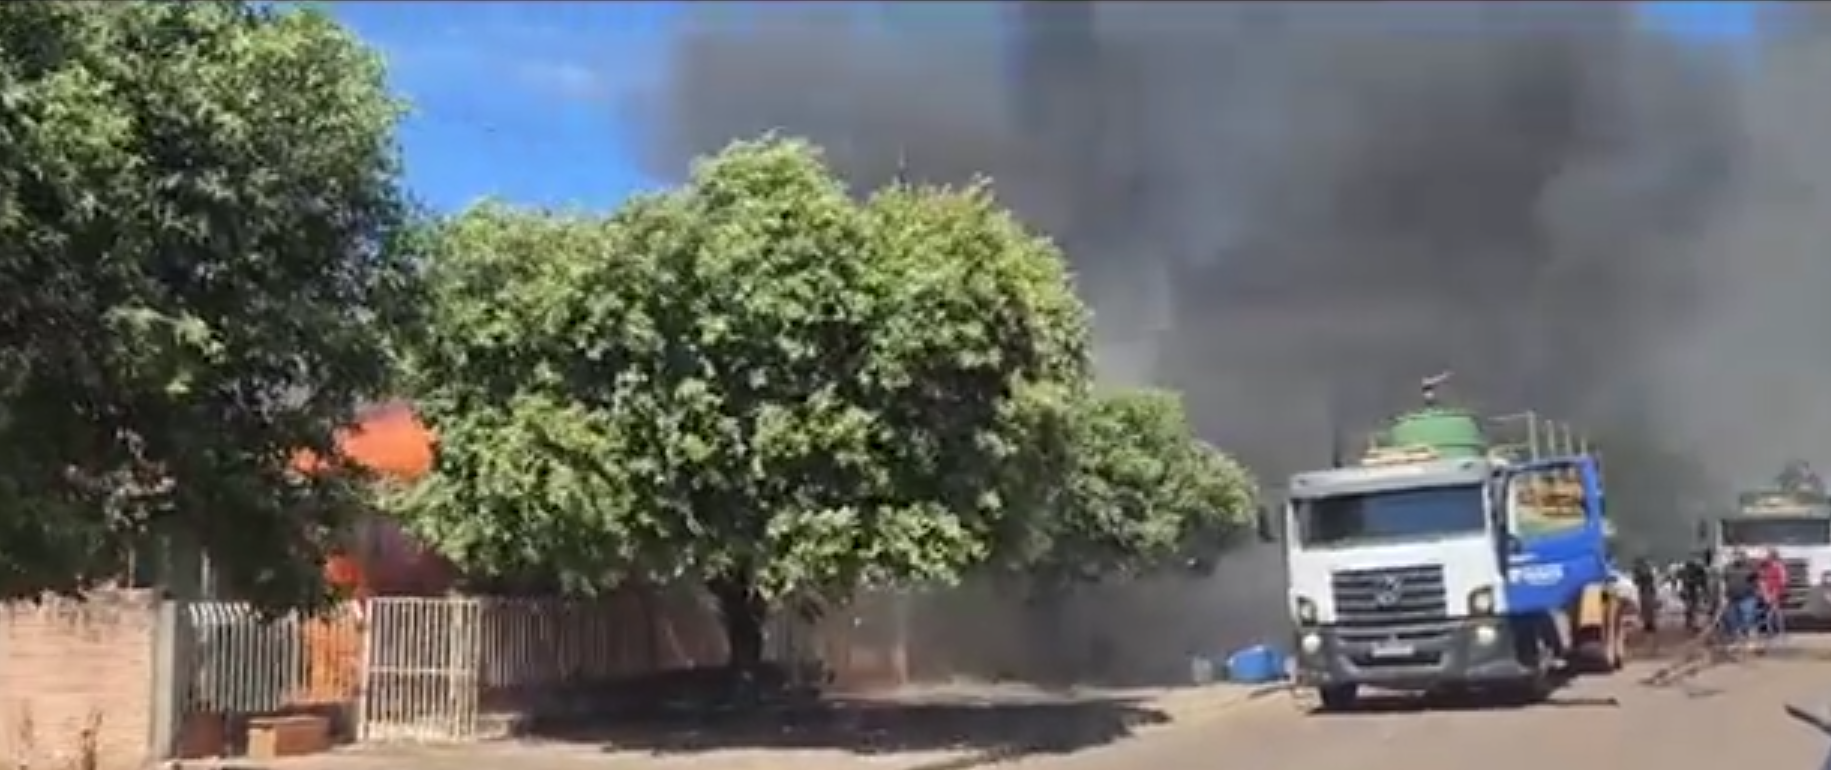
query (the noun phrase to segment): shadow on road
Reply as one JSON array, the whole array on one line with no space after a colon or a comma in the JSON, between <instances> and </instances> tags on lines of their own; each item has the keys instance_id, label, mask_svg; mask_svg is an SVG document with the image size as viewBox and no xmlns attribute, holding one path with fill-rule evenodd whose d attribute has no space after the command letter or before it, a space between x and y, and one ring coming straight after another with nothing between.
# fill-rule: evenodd
<instances>
[{"instance_id":1,"label":"shadow on road","mask_svg":"<svg viewBox=\"0 0 1831 770\"><path fill-rule=\"evenodd\" d=\"M1552 693L1548 699L1501 691L1467 690L1413 694L1370 693L1362 696L1353 710L1338 712L1311 710L1318 715L1351 717L1359 715L1468 711L1507 711L1530 708L1612 708L1621 706L1618 698L1603 696L1585 696L1563 691L1572 679L1567 676L1554 683Z\"/></svg>"},{"instance_id":2,"label":"shadow on road","mask_svg":"<svg viewBox=\"0 0 1831 770\"><path fill-rule=\"evenodd\" d=\"M1140 725L1168 721L1164 714L1122 702L1104 701L1064 703L992 704L901 704L837 701L802 707L711 716L684 716L678 720L637 722L599 728L565 738L605 743L610 750L676 753L736 748L822 748L869 754L956 749L1012 755L1070 752L1127 738Z\"/></svg>"},{"instance_id":3,"label":"shadow on road","mask_svg":"<svg viewBox=\"0 0 1831 770\"><path fill-rule=\"evenodd\" d=\"M674 754L736 749L830 749L865 755L909 752L964 751L984 759L1071 752L1124 739L1142 726L1169 722L1169 715L1133 700L1035 692L1018 702L960 695L932 697L914 703L888 698L821 697L813 692L701 682L696 687L677 676L676 681L635 684L648 693L632 695L632 683L620 684L615 702L602 701L588 713L564 719L548 718L527 725L524 735L551 740L602 744L605 751Z\"/></svg>"}]
</instances>

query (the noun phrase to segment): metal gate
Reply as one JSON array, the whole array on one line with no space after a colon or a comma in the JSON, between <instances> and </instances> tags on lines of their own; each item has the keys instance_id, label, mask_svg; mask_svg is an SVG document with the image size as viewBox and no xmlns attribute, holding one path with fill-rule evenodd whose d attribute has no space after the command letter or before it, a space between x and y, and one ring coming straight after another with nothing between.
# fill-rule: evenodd
<instances>
[{"instance_id":1,"label":"metal gate","mask_svg":"<svg viewBox=\"0 0 1831 770\"><path fill-rule=\"evenodd\" d=\"M334 735L349 736L358 722L363 624L353 607L345 607L318 617L288 616L271 620L261 618L249 605L235 601L173 602L172 622L186 626L175 638L185 639L172 653L182 657L172 662L177 689L174 749L181 757L237 753L249 718L292 713L316 713L330 719Z\"/></svg>"},{"instance_id":2,"label":"metal gate","mask_svg":"<svg viewBox=\"0 0 1831 770\"><path fill-rule=\"evenodd\" d=\"M361 741L444 741L468 739L477 732L480 690L478 676L481 658L479 637L482 603L476 600L448 598L391 598L368 601L369 622L364 655L366 674L360 708Z\"/></svg>"}]
</instances>

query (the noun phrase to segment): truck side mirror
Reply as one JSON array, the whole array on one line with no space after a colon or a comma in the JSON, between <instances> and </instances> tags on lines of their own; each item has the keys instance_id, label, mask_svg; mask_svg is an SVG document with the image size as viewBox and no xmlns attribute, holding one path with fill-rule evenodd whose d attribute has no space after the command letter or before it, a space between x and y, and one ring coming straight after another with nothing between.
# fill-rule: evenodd
<instances>
[{"instance_id":1,"label":"truck side mirror","mask_svg":"<svg viewBox=\"0 0 1831 770\"><path fill-rule=\"evenodd\" d=\"M1699 520L1695 526L1695 538L1700 545L1704 545L1708 544L1709 538L1709 526L1707 522Z\"/></svg>"},{"instance_id":2,"label":"truck side mirror","mask_svg":"<svg viewBox=\"0 0 1831 770\"><path fill-rule=\"evenodd\" d=\"M1268 507L1261 505L1256 508L1256 518L1255 527L1258 540L1264 543L1274 543L1277 539L1277 534Z\"/></svg>"}]
</instances>

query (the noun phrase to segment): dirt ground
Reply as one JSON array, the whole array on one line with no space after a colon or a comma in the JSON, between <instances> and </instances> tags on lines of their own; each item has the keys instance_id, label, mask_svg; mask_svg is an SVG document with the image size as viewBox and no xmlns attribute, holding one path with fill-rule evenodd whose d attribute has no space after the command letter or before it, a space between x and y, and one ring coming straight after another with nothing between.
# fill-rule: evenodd
<instances>
[{"instance_id":1,"label":"dirt ground","mask_svg":"<svg viewBox=\"0 0 1831 770\"><path fill-rule=\"evenodd\" d=\"M1226 685L1169 689L1048 691L1020 686L962 684L919 688L829 703L800 714L781 714L639 730L596 729L567 734L466 746L369 746L257 765L274 770L470 770L482 766L513 766L527 770L568 770L572 768L628 768L632 770L743 770L792 767L798 770L945 770L1038 756L1059 756L1142 738L1169 726L1212 719L1233 708L1283 695L1280 690Z\"/></svg>"},{"instance_id":2,"label":"dirt ground","mask_svg":"<svg viewBox=\"0 0 1831 770\"><path fill-rule=\"evenodd\" d=\"M1301 694L1225 685L1151 690L1046 690L1018 685L956 684L830 701L802 709L618 728L595 728L518 740L466 746L370 746L262 765L273 770L454 770L508 764L528 770L591 768L642 770L960 770L996 762L1023 764L1039 770L1145 770L1158 767L1257 764L1323 770L1332 767L1464 770L1472 765L1501 770L1542 766L1549 750L1571 765L1662 768L1700 766L1690 758L1732 753L1792 760L1822 754L1823 737L1782 714L1783 701L1831 697L1831 635L1794 635L1770 656L1715 665L1660 688L1642 683L1691 649L1691 634L1669 621L1659 634L1634 638L1630 668L1611 676L1580 679L1547 704L1520 708L1402 698L1373 699L1363 714L1313 715ZM1380 765L1369 765L1368 746L1379 745Z\"/></svg>"},{"instance_id":3,"label":"dirt ground","mask_svg":"<svg viewBox=\"0 0 1831 770\"><path fill-rule=\"evenodd\" d=\"M1580 679L1541 705L1506 707L1476 700L1375 697L1354 713L1318 714L1302 699L1268 699L1233 711L1198 730L1167 731L1158 737L1068 756L1020 762L1037 770L1146 770L1176 767L1300 767L1306 770L1533 770L1546 767L1605 767L1632 770L1753 766L1808 769L1826 767L1831 742L1823 732L1785 714L1786 705L1831 703L1831 637L1795 635L1766 654L1720 663L1661 687L1642 683L1668 659L1643 659L1614 675Z\"/></svg>"}]
</instances>

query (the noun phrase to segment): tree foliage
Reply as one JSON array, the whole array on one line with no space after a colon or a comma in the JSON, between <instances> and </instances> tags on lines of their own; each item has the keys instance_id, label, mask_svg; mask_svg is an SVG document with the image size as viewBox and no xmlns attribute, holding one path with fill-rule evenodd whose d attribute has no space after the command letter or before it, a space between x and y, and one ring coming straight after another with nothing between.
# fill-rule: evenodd
<instances>
[{"instance_id":1,"label":"tree foliage","mask_svg":"<svg viewBox=\"0 0 1831 770\"><path fill-rule=\"evenodd\" d=\"M791 594L844 595L860 583L951 579L986 558L1002 522L1037 488L1032 473L1063 453L1047 440L1086 381L1086 319L1055 249L997 207L986 189L889 189L856 201L805 144L769 139L738 144L698 165L682 188L629 201L609 217L568 216L485 205L450 220L429 255L427 324L404 344L410 393L441 441L435 472L398 500L411 527L465 567L503 574L551 570L575 590L600 588L630 577L703 579L721 601L738 664L756 660L761 616L774 599Z\"/></svg>"},{"instance_id":2,"label":"tree foliage","mask_svg":"<svg viewBox=\"0 0 1831 770\"><path fill-rule=\"evenodd\" d=\"M1252 528L1256 490L1248 473L1230 458L1194 436L1179 396L1149 389L1096 392L1079 404L1074 413L1065 479L1053 504L1018 527L1023 550L1008 563L1052 586L1075 581L1122 578L1166 570L1207 571L1218 553Z\"/></svg>"},{"instance_id":3,"label":"tree foliage","mask_svg":"<svg viewBox=\"0 0 1831 770\"><path fill-rule=\"evenodd\" d=\"M1087 316L1052 245L1021 228L981 186L957 189L893 186L862 199L852 197L804 143L770 139L737 144L697 165L687 185L633 200L606 217L482 205L442 223L426 252L424 324L400 341L407 391L440 439L435 472L393 499L409 527L468 570L508 578L551 578L576 591L595 591L630 579L703 581L721 603L735 664L756 662L763 614L785 596L847 598L860 584L950 580L988 566L1077 580L1204 562L1246 523L1254 499L1245 471L1192 436L1179 400L1149 390L1094 394L1089 386Z\"/></svg>"},{"instance_id":4,"label":"tree foliage","mask_svg":"<svg viewBox=\"0 0 1831 770\"><path fill-rule=\"evenodd\" d=\"M287 468L300 449L331 459L332 428L346 423L358 401L381 390L388 370L380 342L410 275L387 248L403 217L392 134L401 108L386 92L380 60L321 14L236 3L17 3L0 6L0 358L0 590L10 596L79 588L116 575L124 551L153 531L200 544L229 588L275 608L316 597L316 561L348 490L340 473L297 479Z\"/></svg>"}]
</instances>

